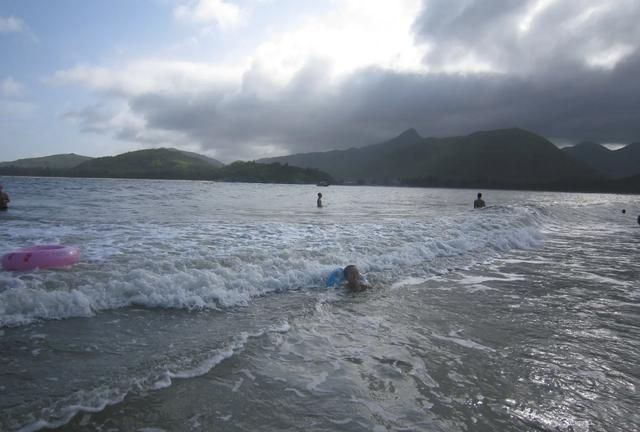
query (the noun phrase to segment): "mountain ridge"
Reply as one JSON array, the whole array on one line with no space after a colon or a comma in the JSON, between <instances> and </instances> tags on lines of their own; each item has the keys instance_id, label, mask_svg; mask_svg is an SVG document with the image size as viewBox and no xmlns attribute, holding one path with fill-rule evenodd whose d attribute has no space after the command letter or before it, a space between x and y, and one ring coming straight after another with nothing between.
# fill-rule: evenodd
<instances>
[{"instance_id":1,"label":"mountain ridge","mask_svg":"<svg viewBox=\"0 0 640 432\"><path fill-rule=\"evenodd\" d=\"M321 152L302 153L248 162L238 161L227 165L206 156L173 148L163 148L139 150L112 156L92 158L71 154L29 159L26 167L10 165L16 161L0 163L0 175L29 175L83 177L149 178L233 181L297 183L330 183L443 187L495 188L514 189L621 192L640 193L640 177L616 177L597 167L582 161L571 153L588 151L600 155L597 159L605 159L607 155L624 155L623 159L632 161L637 152L640 162L640 143L635 142L620 150L610 150L596 143L585 142L570 148L560 149L546 139L532 132L518 127L479 131L466 135L447 137L423 137L412 127L389 140L359 147ZM60 156L82 158L82 162L70 168L53 168L45 163ZM33 167L28 164L40 163L45 166Z\"/></svg>"},{"instance_id":2,"label":"mountain ridge","mask_svg":"<svg viewBox=\"0 0 640 432\"><path fill-rule=\"evenodd\" d=\"M414 130L409 129L389 141L359 148L300 154L259 160L259 162L274 162L287 163L302 167L310 167L327 172L340 181L373 184L399 184L408 183L416 185L434 183L464 186L477 184L498 187L537 187L565 183L570 187L572 182L584 184L603 180L605 176L575 160L544 138L521 128L507 128L475 132L469 135L439 138L423 138Z\"/></svg>"},{"instance_id":3,"label":"mountain ridge","mask_svg":"<svg viewBox=\"0 0 640 432\"><path fill-rule=\"evenodd\" d=\"M586 141L573 146L567 147L561 149L586 165L591 167L615 179L619 179L634 176L640 174L640 142L634 142L616 150L611 150L600 144Z\"/></svg>"},{"instance_id":4,"label":"mountain ridge","mask_svg":"<svg viewBox=\"0 0 640 432\"><path fill-rule=\"evenodd\" d=\"M207 180L216 181L270 183L285 183L304 184L324 182L333 183L331 176L317 170L288 166L277 163L269 164L256 164L252 162L235 162L229 165L215 166L220 162L199 154L173 149L162 148L138 150L118 155L93 158L71 168L57 169L46 167L24 167L10 166L0 167L0 175L106 178L163 179Z\"/></svg>"},{"instance_id":5,"label":"mountain ridge","mask_svg":"<svg viewBox=\"0 0 640 432\"><path fill-rule=\"evenodd\" d=\"M71 168L93 158L73 153L68 153L64 154L57 154L39 157L18 159L13 161L0 162L0 167L13 166L24 168L31 168L36 167L57 169L60 168Z\"/></svg>"}]
</instances>

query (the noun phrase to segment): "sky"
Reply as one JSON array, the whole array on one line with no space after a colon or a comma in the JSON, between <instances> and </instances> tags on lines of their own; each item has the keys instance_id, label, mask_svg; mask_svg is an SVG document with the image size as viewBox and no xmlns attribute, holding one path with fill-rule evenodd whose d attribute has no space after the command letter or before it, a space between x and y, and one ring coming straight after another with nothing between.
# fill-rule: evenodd
<instances>
[{"instance_id":1,"label":"sky","mask_svg":"<svg viewBox=\"0 0 640 432\"><path fill-rule=\"evenodd\" d=\"M89 156L107 156L146 148L173 147L205 154L226 163L294 153L358 147L386 141L413 127L424 137L464 135L480 130L520 127L539 134L562 146L589 140L616 146L640 140L640 0L93 0L0 0L0 161L71 152Z\"/></svg>"}]
</instances>

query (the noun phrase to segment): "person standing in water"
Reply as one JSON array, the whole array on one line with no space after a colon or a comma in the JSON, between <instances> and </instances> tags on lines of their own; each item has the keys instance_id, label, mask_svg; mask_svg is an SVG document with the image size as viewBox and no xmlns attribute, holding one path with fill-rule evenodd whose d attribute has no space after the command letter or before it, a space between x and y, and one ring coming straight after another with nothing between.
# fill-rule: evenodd
<instances>
[{"instance_id":1,"label":"person standing in water","mask_svg":"<svg viewBox=\"0 0 640 432\"><path fill-rule=\"evenodd\" d=\"M317 203L317 207L319 208L323 207L322 202L322 193L318 193Z\"/></svg>"},{"instance_id":2,"label":"person standing in water","mask_svg":"<svg viewBox=\"0 0 640 432\"><path fill-rule=\"evenodd\" d=\"M10 201L8 194L3 191L3 188L1 184L0 186L0 211L3 211L8 210L8 204Z\"/></svg>"},{"instance_id":3,"label":"person standing in water","mask_svg":"<svg viewBox=\"0 0 640 432\"><path fill-rule=\"evenodd\" d=\"M474 202L474 208L483 208L485 207L485 203L483 199L482 201L482 193L478 193L477 196L477 198Z\"/></svg>"}]
</instances>

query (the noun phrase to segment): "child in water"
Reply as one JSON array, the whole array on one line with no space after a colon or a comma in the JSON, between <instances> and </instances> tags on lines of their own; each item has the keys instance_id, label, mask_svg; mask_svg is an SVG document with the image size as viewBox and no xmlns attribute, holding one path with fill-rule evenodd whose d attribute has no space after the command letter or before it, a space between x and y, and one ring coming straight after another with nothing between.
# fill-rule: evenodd
<instances>
[{"instance_id":1,"label":"child in water","mask_svg":"<svg viewBox=\"0 0 640 432\"><path fill-rule=\"evenodd\" d=\"M317 207L319 208L323 207L322 204L322 193L318 193L317 203Z\"/></svg>"},{"instance_id":2,"label":"child in water","mask_svg":"<svg viewBox=\"0 0 640 432\"><path fill-rule=\"evenodd\" d=\"M355 265L349 265L344 268L343 273L344 279L348 288L353 291L362 291L366 289L371 288L366 280L360 273L358 269Z\"/></svg>"}]
</instances>

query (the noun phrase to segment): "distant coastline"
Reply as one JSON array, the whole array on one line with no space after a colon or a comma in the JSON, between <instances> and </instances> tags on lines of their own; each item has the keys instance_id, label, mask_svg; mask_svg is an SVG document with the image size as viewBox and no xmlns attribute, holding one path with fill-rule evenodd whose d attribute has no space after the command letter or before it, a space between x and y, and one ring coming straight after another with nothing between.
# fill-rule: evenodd
<instances>
[{"instance_id":1,"label":"distant coastline","mask_svg":"<svg viewBox=\"0 0 640 432\"><path fill-rule=\"evenodd\" d=\"M111 157L92 158L73 154L51 156L0 163L0 175L15 176L197 180L231 182L308 184L325 185L359 185L516 190L640 194L640 145L632 144L625 151L608 152L591 143L560 149L543 137L519 128L511 128L477 132L466 136L443 138L423 138L413 128L388 141L359 148L290 155L246 162L238 161L227 165L201 154L166 148L134 151Z\"/></svg>"},{"instance_id":2,"label":"distant coastline","mask_svg":"<svg viewBox=\"0 0 640 432\"><path fill-rule=\"evenodd\" d=\"M335 181L328 186L342 186L346 187L355 186L423 188L444 189L491 190L504 190L528 192L592 193L620 194L629 195L640 195L640 177L635 184L616 181L609 181L598 184L584 185L546 185L542 186L532 185L491 185L480 183L424 182L420 181L408 181L401 183L360 183ZM313 185L315 182L302 182L277 180L271 181L267 179L261 180L236 178L232 179L208 178L175 178L153 177L131 177L85 176L45 175L17 174L6 174L0 167L0 177L60 178L65 179L103 179L126 180L158 180L201 181L225 183L289 184L300 184Z\"/></svg>"},{"instance_id":3,"label":"distant coastline","mask_svg":"<svg viewBox=\"0 0 640 432\"><path fill-rule=\"evenodd\" d=\"M261 164L254 162L236 162L227 165L198 154L178 151L174 149L153 149L126 153L112 157L86 159L73 166L58 167L54 166L32 166L33 160L24 160L23 164L3 163L0 167L0 175L13 176L84 178L118 178L141 179L191 180L200 180L234 182L273 183L314 184L321 182L333 183L334 179L328 174L314 168L302 168L279 163ZM47 157L37 159L44 163L48 162ZM61 160L60 155L54 155L54 159Z\"/></svg>"}]
</instances>

